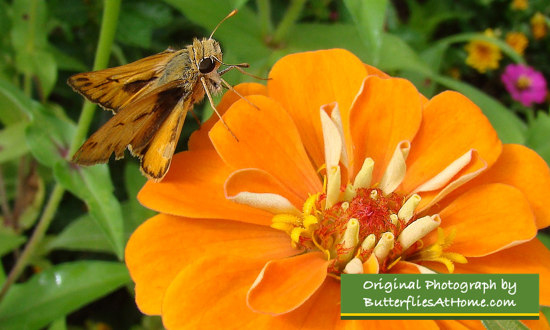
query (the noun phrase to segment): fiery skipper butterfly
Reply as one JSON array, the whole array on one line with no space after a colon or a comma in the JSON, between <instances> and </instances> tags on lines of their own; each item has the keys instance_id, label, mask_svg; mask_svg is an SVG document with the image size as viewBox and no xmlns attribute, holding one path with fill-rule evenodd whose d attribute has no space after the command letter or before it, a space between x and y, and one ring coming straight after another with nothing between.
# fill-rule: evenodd
<instances>
[{"instance_id":1,"label":"fiery skipper butterfly","mask_svg":"<svg viewBox=\"0 0 550 330\"><path fill-rule=\"evenodd\" d=\"M73 163L84 165L90 165L107 162L114 151L116 159L121 159L127 146L133 155L141 159L141 171L149 180L160 181L167 173L187 112L207 95L213 109L230 132L236 138L217 111L210 94L220 92L223 86L236 92L221 76L233 68L247 74L241 68L248 67L247 63L228 65L222 62L222 53L219 43L211 37L221 23L236 13L235 9L219 23L209 37L201 40L195 38L191 44L180 50L168 49L162 52L122 66L91 72L80 73L70 77L67 82L74 90L105 109L112 110L115 115L86 140L72 158ZM217 71L222 64L227 66L224 70Z\"/></svg>"}]
</instances>

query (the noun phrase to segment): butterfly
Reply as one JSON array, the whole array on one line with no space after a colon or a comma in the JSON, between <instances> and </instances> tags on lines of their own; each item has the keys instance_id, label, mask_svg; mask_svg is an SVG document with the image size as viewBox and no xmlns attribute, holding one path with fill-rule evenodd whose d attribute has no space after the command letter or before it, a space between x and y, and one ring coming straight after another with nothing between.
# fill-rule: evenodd
<instances>
[{"instance_id":1,"label":"butterfly","mask_svg":"<svg viewBox=\"0 0 550 330\"><path fill-rule=\"evenodd\" d=\"M248 74L242 68L248 67L247 63L229 65L222 62L222 53L219 42L211 38L223 21L237 13L234 9L216 27L209 38L193 39L193 43L180 50L168 49L162 52L125 65L97 71L75 74L68 79L68 84L76 91L92 102L113 112L114 116L88 138L73 156L72 161L80 165L90 165L107 162L114 152L116 160L122 158L127 147L133 155L139 157L141 162L140 169L147 178L156 182L162 180L168 171L187 112L206 95L212 107L222 122L230 132L236 138L216 109L210 94L219 93L225 87L236 92L221 76L232 69ZM228 66L219 71L221 65Z\"/></svg>"}]
</instances>

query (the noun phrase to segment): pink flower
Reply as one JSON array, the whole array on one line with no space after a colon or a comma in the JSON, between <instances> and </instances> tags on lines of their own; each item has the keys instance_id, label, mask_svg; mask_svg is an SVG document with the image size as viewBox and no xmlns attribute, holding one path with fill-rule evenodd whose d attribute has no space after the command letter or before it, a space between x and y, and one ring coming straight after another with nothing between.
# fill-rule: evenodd
<instances>
[{"instance_id":1,"label":"pink flower","mask_svg":"<svg viewBox=\"0 0 550 330\"><path fill-rule=\"evenodd\" d=\"M539 72L528 66L520 64L509 64L506 68L501 77L502 81L514 100L518 101L529 108L533 103L540 103L544 102L547 92L547 84L543 75Z\"/></svg>"}]
</instances>

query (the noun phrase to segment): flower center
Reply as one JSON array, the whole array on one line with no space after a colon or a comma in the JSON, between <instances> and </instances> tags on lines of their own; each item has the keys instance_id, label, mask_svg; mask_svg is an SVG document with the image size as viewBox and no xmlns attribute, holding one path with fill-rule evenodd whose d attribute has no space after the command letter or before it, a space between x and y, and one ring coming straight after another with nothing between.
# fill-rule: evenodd
<instances>
[{"instance_id":1,"label":"flower center","mask_svg":"<svg viewBox=\"0 0 550 330\"><path fill-rule=\"evenodd\" d=\"M530 87L532 83L531 79L527 76L525 75L521 75L516 82L516 86L520 91L526 90Z\"/></svg>"},{"instance_id":2,"label":"flower center","mask_svg":"<svg viewBox=\"0 0 550 330\"><path fill-rule=\"evenodd\" d=\"M311 251L317 250L324 252L330 263L327 270L331 276L338 277L342 273L386 272L400 260L423 261L429 260L443 263L451 273L454 269L453 262L466 262L465 258L460 255L442 251L452 243L453 233L446 238L441 230L439 240L434 244L424 248L421 238L439 227L440 221L439 215L416 217L415 210L421 199L416 193L409 197L395 192L388 193L377 187L354 187L350 184L345 188L339 187L337 201L333 203L329 202L331 192L329 183L327 187L328 192L311 195L303 205L301 216L290 214L278 214L273 217L271 227L288 232L294 247Z\"/></svg>"}]
</instances>

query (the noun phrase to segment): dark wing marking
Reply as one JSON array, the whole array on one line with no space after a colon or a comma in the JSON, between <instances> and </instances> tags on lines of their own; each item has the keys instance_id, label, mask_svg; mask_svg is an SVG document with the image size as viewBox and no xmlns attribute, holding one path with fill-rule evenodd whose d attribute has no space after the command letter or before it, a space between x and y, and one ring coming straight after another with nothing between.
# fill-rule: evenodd
<instances>
[{"instance_id":1,"label":"dark wing marking","mask_svg":"<svg viewBox=\"0 0 550 330\"><path fill-rule=\"evenodd\" d=\"M123 157L125 148L129 145L135 154L141 155L140 151L145 149L153 137L180 101L189 97L190 93L185 91L181 81L173 81L158 88L125 106L108 121L83 144L73 157L73 162L83 165L89 165L107 162L114 151L116 158Z\"/></svg>"},{"instance_id":2,"label":"dark wing marking","mask_svg":"<svg viewBox=\"0 0 550 330\"><path fill-rule=\"evenodd\" d=\"M164 71L166 66L175 56L184 50L173 50L169 49L165 51L139 60L128 64L112 68L97 71L81 73L71 76L67 82L73 89L85 97L90 101L98 104L104 108L112 110L116 113L119 109L132 102L141 96L146 94L157 87L157 81Z\"/></svg>"}]
</instances>

